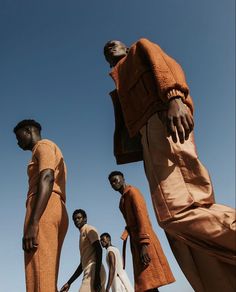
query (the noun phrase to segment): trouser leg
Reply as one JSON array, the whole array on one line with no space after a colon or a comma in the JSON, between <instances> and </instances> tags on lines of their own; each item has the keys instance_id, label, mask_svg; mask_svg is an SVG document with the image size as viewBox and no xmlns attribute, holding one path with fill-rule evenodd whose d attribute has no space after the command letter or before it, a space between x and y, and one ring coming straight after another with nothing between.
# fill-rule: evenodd
<instances>
[{"instance_id":1,"label":"trouser leg","mask_svg":"<svg viewBox=\"0 0 236 292\"><path fill-rule=\"evenodd\" d=\"M26 285L26 292L57 292L57 280L61 248L67 228L68 223L68 219L64 212L62 217L62 207L60 199L58 195L52 194L50 198L47 206L39 222L38 247L36 251L31 253L25 253L25 263ZM34 199L34 197L28 204L26 216L26 225L32 208Z\"/></svg>"},{"instance_id":2,"label":"trouser leg","mask_svg":"<svg viewBox=\"0 0 236 292\"><path fill-rule=\"evenodd\" d=\"M158 222L165 230L169 235L169 241L173 252L183 271L193 287L195 291L218 291L213 289L220 287L222 284L228 287L226 291L233 291L233 280L234 270L232 266L234 261L233 257L235 250L235 210L226 206L215 204L213 190L210 178L208 172L198 159L192 133L189 139L183 144L177 143L173 143L171 139L167 137L165 130L158 117L155 114L149 121L147 125L143 127L141 131L145 166L145 170L149 184L154 208ZM223 263L217 259L226 260L229 264ZM224 272L224 265L228 265L227 272ZM206 268L208 273L203 273ZM208 281L205 280L208 274ZM212 274L212 281L209 280Z\"/></svg>"}]
</instances>

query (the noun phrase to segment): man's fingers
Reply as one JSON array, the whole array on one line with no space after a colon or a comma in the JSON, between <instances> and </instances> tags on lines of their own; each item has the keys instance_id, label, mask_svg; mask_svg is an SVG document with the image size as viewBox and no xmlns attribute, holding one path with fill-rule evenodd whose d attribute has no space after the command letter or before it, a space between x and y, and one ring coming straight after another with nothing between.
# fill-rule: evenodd
<instances>
[{"instance_id":1,"label":"man's fingers","mask_svg":"<svg viewBox=\"0 0 236 292\"><path fill-rule=\"evenodd\" d=\"M36 238L35 237L32 241L33 247L34 249L38 247L38 242Z\"/></svg>"},{"instance_id":2,"label":"man's fingers","mask_svg":"<svg viewBox=\"0 0 236 292\"><path fill-rule=\"evenodd\" d=\"M194 121L192 115L186 115L186 118L189 128L190 133L193 129L194 127Z\"/></svg>"},{"instance_id":3,"label":"man's fingers","mask_svg":"<svg viewBox=\"0 0 236 292\"><path fill-rule=\"evenodd\" d=\"M190 132L190 129L187 121L185 117L182 117L181 119L183 128L184 128L185 135L184 139L187 140L188 140Z\"/></svg>"},{"instance_id":4,"label":"man's fingers","mask_svg":"<svg viewBox=\"0 0 236 292\"><path fill-rule=\"evenodd\" d=\"M24 251L29 252L36 249L38 246L38 245L37 241L31 238L23 238L22 242L22 246Z\"/></svg>"},{"instance_id":5,"label":"man's fingers","mask_svg":"<svg viewBox=\"0 0 236 292\"><path fill-rule=\"evenodd\" d=\"M148 254L145 254L142 258L142 262L144 265L148 265L150 261L150 258Z\"/></svg>"},{"instance_id":6,"label":"man's fingers","mask_svg":"<svg viewBox=\"0 0 236 292\"><path fill-rule=\"evenodd\" d=\"M30 251L34 249L33 239L31 238L29 242L29 245Z\"/></svg>"},{"instance_id":7,"label":"man's fingers","mask_svg":"<svg viewBox=\"0 0 236 292\"><path fill-rule=\"evenodd\" d=\"M26 238L25 241L25 251L28 252L29 250L29 239Z\"/></svg>"},{"instance_id":8,"label":"man's fingers","mask_svg":"<svg viewBox=\"0 0 236 292\"><path fill-rule=\"evenodd\" d=\"M174 121L174 125L175 124L179 139L180 143L183 144L184 142L184 132L183 127L181 121L181 119L180 118L176 118ZM174 139L173 141L175 142Z\"/></svg>"},{"instance_id":9,"label":"man's fingers","mask_svg":"<svg viewBox=\"0 0 236 292\"><path fill-rule=\"evenodd\" d=\"M148 264L150 262L150 258L148 254L145 256L145 262Z\"/></svg>"}]
</instances>

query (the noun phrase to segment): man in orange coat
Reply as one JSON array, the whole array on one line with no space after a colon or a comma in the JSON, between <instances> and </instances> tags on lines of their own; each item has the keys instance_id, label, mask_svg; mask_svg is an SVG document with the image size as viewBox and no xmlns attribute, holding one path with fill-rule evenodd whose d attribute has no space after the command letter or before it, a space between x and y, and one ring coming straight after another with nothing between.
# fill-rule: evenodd
<instances>
[{"instance_id":1,"label":"man in orange coat","mask_svg":"<svg viewBox=\"0 0 236 292\"><path fill-rule=\"evenodd\" d=\"M149 183L154 210L159 224L166 232L172 250L181 268L195 291L221 291L234 292L236 288L235 277L235 243L236 231L235 209L215 203L213 187L208 172L199 159L194 141L193 128L193 104L182 68L174 59L169 56L156 44L146 39L140 39L129 48L120 41L109 41L104 48L105 57L112 68L111 74L117 88L111 94L114 105L116 125L114 139L114 150L116 158L118 164L144 160L146 175Z\"/></svg>"},{"instance_id":2,"label":"man in orange coat","mask_svg":"<svg viewBox=\"0 0 236 292\"><path fill-rule=\"evenodd\" d=\"M154 291L158 291L158 287L174 282L174 278L171 271L158 239L152 228L144 199L139 190L132 186L126 185L123 174L118 171L113 171L108 178L113 189L121 193L120 209L126 222L126 229L121 238L126 241L128 234L130 237L130 242L133 261L135 288L135 292Z\"/></svg>"}]
</instances>

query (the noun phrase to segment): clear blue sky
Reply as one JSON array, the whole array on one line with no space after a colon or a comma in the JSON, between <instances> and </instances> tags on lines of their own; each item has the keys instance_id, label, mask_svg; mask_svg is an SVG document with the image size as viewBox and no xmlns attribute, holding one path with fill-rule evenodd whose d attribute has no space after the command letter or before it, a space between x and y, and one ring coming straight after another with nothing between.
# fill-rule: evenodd
<instances>
[{"instance_id":1,"label":"clear blue sky","mask_svg":"<svg viewBox=\"0 0 236 292\"><path fill-rule=\"evenodd\" d=\"M0 0L0 131L1 149L0 153L1 203L0 221L1 241L0 257L1 291L18 292L25 292L23 256L21 245L27 187L26 165L32 153L21 151L17 146L12 130L16 123L25 118L34 118L42 124L43 129L42 136L56 142L62 150L68 167L67 204L70 217L74 209L83 208L87 211L89 223L97 227L100 232L109 231L113 238L113 244L121 249L122 244L119 238L124 226L124 221L118 209L119 195L110 188L106 177L111 170L118 169L125 173L127 182L140 188L146 199L154 228L159 237L170 263L177 281L173 284L160 289L160 291L192 292L192 290L179 269L171 253L163 232L157 225L150 200L148 185L144 173L142 163L135 163L117 167L112 152L112 140L114 125L112 104L108 92L114 88L113 82L108 75L109 68L103 57L103 44L110 39L119 39L130 45L141 37L145 37L157 43L167 52L181 63L185 71L192 95L195 101L195 134L200 158L210 171L214 185L217 202L234 206L235 187L234 183L235 171L235 82L235 0L148 0L111 1L45 0L38 1L26 0ZM59 280L59 288L66 281L79 263L78 231L70 224L62 253ZM127 271L133 279L131 260L129 255ZM80 279L71 288L72 292L78 291Z\"/></svg>"}]
</instances>

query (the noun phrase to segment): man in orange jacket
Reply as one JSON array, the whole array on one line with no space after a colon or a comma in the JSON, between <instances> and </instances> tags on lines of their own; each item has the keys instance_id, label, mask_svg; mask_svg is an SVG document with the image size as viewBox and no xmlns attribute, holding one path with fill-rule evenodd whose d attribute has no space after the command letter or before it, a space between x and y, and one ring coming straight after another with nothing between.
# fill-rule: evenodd
<instances>
[{"instance_id":1,"label":"man in orange jacket","mask_svg":"<svg viewBox=\"0 0 236 292\"><path fill-rule=\"evenodd\" d=\"M115 109L116 126L114 139L115 143L114 147L117 163L126 163L143 159L147 178L149 183L154 209L159 225L165 230L173 252L179 264L195 291L235 291L235 273L235 210L215 203L213 188L207 171L198 158L193 133L193 104L182 68L174 59L169 56L156 44L146 39L140 39L129 48L120 41L109 41L104 48L105 57L112 68L111 74L117 88L111 94ZM137 146L141 135L141 149Z\"/></svg>"}]
</instances>

